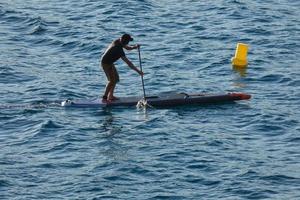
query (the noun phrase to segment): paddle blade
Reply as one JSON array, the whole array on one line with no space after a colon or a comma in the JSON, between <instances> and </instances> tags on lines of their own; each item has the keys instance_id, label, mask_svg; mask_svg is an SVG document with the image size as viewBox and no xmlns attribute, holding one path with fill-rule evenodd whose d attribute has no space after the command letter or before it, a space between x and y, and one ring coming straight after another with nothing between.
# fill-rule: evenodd
<instances>
[{"instance_id":1,"label":"paddle blade","mask_svg":"<svg viewBox=\"0 0 300 200\"><path fill-rule=\"evenodd\" d=\"M138 101L136 107L139 109L146 108L147 106L147 101L144 99L142 99Z\"/></svg>"}]
</instances>

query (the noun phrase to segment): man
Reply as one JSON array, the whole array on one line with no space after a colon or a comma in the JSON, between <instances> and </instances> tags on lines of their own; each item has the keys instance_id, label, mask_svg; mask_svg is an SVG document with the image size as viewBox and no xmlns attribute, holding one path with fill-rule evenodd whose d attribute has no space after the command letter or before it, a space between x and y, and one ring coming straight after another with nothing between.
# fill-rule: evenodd
<instances>
[{"instance_id":1,"label":"man","mask_svg":"<svg viewBox=\"0 0 300 200\"><path fill-rule=\"evenodd\" d=\"M132 63L126 56L123 50L123 48L127 50L131 50L136 49L140 47L139 45L130 46L128 45L130 41L133 41L133 38L128 34L123 34L122 37L112 42L108 48L106 50L101 59L101 64L104 71L108 80L102 100L103 102L107 102L115 100L119 99L118 98L114 96L114 90L116 86L117 82L119 82L119 76L114 64L120 57L130 68L134 70L142 76L143 76L143 72L141 71L135 66Z\"/></svg>"}]
</instances>

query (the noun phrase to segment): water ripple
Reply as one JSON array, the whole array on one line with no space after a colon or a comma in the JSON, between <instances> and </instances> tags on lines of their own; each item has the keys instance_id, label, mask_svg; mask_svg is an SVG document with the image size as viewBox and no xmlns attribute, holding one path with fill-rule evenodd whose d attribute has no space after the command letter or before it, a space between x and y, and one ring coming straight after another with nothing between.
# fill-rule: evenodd
<instances>
[{"instance_id":1,"label":"water ripple","mask_svg":"<svg viewBox=\"0 0 300 200\"><path fill-rule=\"evenodd\" d=\"M136 1L69 1L55 0L41 3L37 0L24 1L17 0L0 2L0 134L1 160L0 181L1 199L198 199L298 199L299 195L299 107L299 33L299 2L286 0L253 1L217 0L212 2L172 0L168 2L148 0ZM151 94L172 91L194 93L204 92L217 93L237 91L253 94L251 101L229 104L161 109L149 109L145 112L132 108L62 109L59 103L66 98L77 99L100 97L107 81L99 65L101 54L112 40L117 38L125 32L132 34L134 38L133 44L140 43L145 77L146 93ZM122 79L116 90L116 96L142 95L142 88L139 77L119 61L116 65ZM243 70L232 68L230 60L234 54L237 41L249 44L248 67ZM137 52L133 50L125 53L136 66L139 62Z\"/></svg>"}]
</instances>

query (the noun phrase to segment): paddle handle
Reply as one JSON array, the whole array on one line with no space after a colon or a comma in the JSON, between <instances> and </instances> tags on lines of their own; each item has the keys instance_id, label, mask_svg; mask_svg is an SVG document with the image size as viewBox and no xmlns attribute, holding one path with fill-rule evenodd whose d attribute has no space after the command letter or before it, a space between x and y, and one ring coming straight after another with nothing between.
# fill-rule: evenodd
<instances>
[{"instance_id":1,"label":"paddle handle","mask_svg":"<svg viewBox=\"0 0 300 200\"><path fill-rule=\"evenodd\" d=\"M141 59L140 46L138 46L138 50L139 60L140 70L143 72ZM144 82L143 75L141 76L143 91L143 97L146 101L146 95L145 91Z\"/></svg>"}]
</instances>

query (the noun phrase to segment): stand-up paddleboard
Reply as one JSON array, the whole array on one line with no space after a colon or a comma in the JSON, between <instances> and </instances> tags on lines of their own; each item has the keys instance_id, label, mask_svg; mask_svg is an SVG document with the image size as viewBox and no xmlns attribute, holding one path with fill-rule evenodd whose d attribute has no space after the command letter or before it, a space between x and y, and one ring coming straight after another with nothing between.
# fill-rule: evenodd
<instances>
[{"instance_id":1,"label":"stand-up paddleboard","mask_svg":"<svg viewBox=\"0 0 300 200\"><path fill-rule=\"evenodd\" d=\"M192 105L199 104L197 105L205 104L209 104L227 102L231 102L241 100L246 100L251 98L251 95L243 93L238 93L216 94L206 94L204 93L196 94L176 93L170 92L172 93L162 93L155 96L150 96L146 97L147 104L154 107L166 107L186 105ZM134 106L144 97L121 97L117 100L112 101L108 102L102 102L102 99L98 98L93 99L77 100L67 100L62 102L61 105L64 107L104 107L127 106Z\"/></svg>"}]
</instances>

